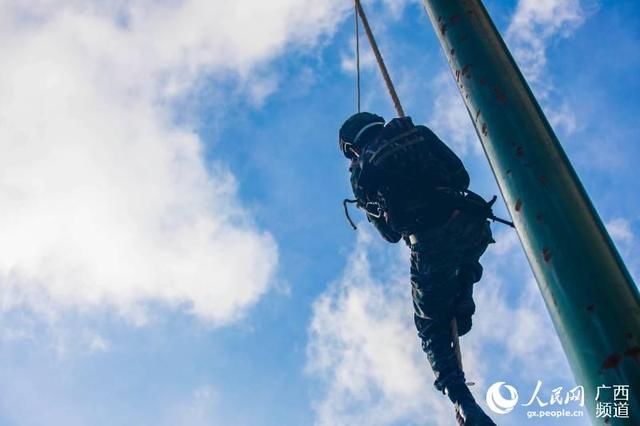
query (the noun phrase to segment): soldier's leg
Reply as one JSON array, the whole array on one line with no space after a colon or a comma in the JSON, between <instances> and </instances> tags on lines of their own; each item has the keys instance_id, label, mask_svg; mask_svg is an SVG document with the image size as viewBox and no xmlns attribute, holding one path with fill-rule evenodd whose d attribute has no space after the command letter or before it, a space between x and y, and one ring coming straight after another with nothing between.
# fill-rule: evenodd
<instances>
[{"instance_id":1,"label":"soldier's leg","mask_svg":"<svg viewBox=\"0 0 640 426\"><path fill-rule=\"evenodd\" d=\"M451 321L455 314L456 297L460 290L459 268L454 265L429 265L424 261L420 262L420 253L412 252L411 279L415 313L414 317L419 336L422 341L422 347L426 354L436 379L434 384L437 389L445 393L456 406L459 414L465 425L494 425L490 418L479 407L465 383L465 376L458 363L453 346L450 325Z\"/></svg>"},{"instance_id":2,"label":"soldier's leg","mask_svg":"<svg viewBox=\"0 0 640 426\"><path fill-rule=\"evenodd\" d=\"M464 384L465 380L464 372L459 367L457 359L452 344L450 323L451 325L451 320L437 320L430 318L423 318L415 314L414 317L419 336L422 341L422 348L426 354L435 376L435 380L434 384L437 389L443 392L453 384Z\"/></svg>"},{"instance_id":3,"label":"soldier's leg","mask_svg":"<svg viewBox=\"0 0 640 426\"><path fill-rule=\"evenodd\" d=\"M411 270L412 292L415 314L415 322L419 337L422 341L422 347L426 354L435 376L435 385L437 389L443 391L450 383L464 383L464 374L459 367L452 344L450 324L453 317L456 297L459 291L459 282L455 265L448 265L443 262L428 262L424 254L414 251L411 256L412 260Z\"/></svg>"}]
</instances>

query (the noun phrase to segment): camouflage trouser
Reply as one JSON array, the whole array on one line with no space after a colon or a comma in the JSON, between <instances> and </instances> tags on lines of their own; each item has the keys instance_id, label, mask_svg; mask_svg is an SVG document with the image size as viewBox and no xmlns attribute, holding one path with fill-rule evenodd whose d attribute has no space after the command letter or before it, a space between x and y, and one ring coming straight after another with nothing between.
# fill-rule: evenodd
<instances>
[{"instance_id":1,"label":"camouflage trouser","mask_svg":"<svg viewBox=\"0 0 640 426\"><path fill-rule=\"evenodd\" d=\"M419 234L417 243L411 246L411 275L412 291L415 313L414 318L422 346L434 371L436 388L442 391L451 384L464 383L464 374L458 366L452 344L450 324L452 319L456 318L460 335L467 333L471 327L471 317L475 310L472 294L474 283L480 280L483 270L478 260L489 244L493 241L488 221L461 213L441 228Z\"/></svg>"}]
</instances>

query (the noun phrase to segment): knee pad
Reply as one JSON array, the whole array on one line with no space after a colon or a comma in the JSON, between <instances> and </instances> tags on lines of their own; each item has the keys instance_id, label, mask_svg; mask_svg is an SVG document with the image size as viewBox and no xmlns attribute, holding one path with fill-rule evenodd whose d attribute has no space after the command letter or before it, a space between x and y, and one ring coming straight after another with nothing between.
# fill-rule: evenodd
<instances>
[{"instance_id":1,"label":"knee pad","mask_svg":"<svg viewBox=\"0 0 640 426\"><path fill-rule=\"evenodd\" d=\"M483 269L482 265L478 262L473 262L475 263L466 264L460 268L458 275L461 283L474 283L479 282L481 278L483 273Z\"/></svg>"},{"instance_id":2,"label":"knee pad","mask_svg":"<svg viewBox=\"0 0 640 426\"><path fill-rule=\"evenodd\" d=\"M457 315L456 318L458 334L458 336L462 336L468 333L472 327L472 316L470 315Z\"/></svg>"},{"instance_id":3,"label":"knee pad","mask_svg":"<svg viewBox=\"0 0 640 426\"><path fill-rule=\"evenodd\" d=\"M472 316L475 312L476 306L472 296L472 292L467 292L469 293L464 293L460 294L456 302L454 311L456 316L460 315L465 316Z\"/></svg>"},{"instance_id":4,"label":"knee pad","mask_svg":"<svg viewBox=\"0 0 640 426\"><path fill-rule=\"evenodd\" d=\"M461 336L469 332L472 325L472 316L475 312L476 306L473 300L472 294L473 284L467 284L467 287L463 289L457 301L455 308L455 315L458 325L458 334Z\"/></svg>"}]
</instances>

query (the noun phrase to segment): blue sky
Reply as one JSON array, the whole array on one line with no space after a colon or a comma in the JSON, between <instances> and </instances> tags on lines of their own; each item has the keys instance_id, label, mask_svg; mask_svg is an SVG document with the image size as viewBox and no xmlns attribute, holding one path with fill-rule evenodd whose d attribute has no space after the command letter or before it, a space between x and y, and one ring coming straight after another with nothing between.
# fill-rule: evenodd
<instances>
[{"instance_id":1,"label":"blue sky","mask_svg":"<svg viewBox=\"0 0 640 426\"><path fill-rule=\"evenodd\" d=\"M364 222L354 233L343 216L341 200L350 195L345 161L337 149L337 128L354 111L353 22L349 3L336 0L306 4L292 0L268 2L85 2L48 0L25 6L11 0L0 5L0 236L0 425L454 425L450 404L431 387L433 377L413 329L406 248L383 243ZM640 6L631 1L561 0L485 1L486 6L523 69L636 281L640 270L637 160L640 156L638 112L640 27L636 24ZM476 289L478 309L471 334L463 339L465 363L479 401L489 385L499 380L513 384L527 399L540 379L547 399L552 388L575 384L515 234L494 224L497 243L484 255L485 277ZM407 113L417 122L426 123L463 157L476 191L487 196L499 193L421 3L405 0L364 2ZM391 118L391 106L363 39L363 108ZM497 419L500 424L588 424L585 420L525 420L525 406Z\"/></svg>"}]
</instances>

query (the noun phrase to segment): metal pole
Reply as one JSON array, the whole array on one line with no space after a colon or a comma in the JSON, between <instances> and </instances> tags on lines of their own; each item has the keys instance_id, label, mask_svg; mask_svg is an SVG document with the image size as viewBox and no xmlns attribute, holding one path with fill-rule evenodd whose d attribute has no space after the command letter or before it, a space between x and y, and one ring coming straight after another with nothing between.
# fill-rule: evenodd
<instances>
[{"instance_id":1,"label":"metal pole","mask_svg":"<svg viewBox=\"0 0 640 426\"><path fill-rule=\"evenodd\" d=\"M455 81L460 91L515 225L520 239L578 384L584 386L587 408L595 424L605 424L604 419L595 417L595 391L599 385L629 385L629 419L610 418L608 424L634 424L640 416L640 296L637 289L551 127L480 0L424 0L424 4L454 75Z\"/></svg>"}]
</instances>

